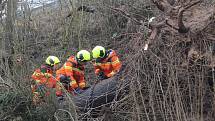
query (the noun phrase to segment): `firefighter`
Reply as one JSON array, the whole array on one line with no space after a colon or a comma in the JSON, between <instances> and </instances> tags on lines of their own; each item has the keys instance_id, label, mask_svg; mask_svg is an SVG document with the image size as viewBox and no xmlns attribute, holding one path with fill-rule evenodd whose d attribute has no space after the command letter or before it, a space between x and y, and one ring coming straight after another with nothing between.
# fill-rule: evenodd
<instances>
[{"instance_id":1,"label":"firefighter","mask_svg":"<svg viewBox=\"0 0 215 121\"><path fill-rule=\"evenodd\" d=\"M101 46L96 46L92 51L92 55L94 59L96 59L94 63L93 63L95 71L95 73L101 81L102 80L109 78L113 76L117 73L118 73L122 65L115 51L111 49L109 50L105 50L105 48Z\"/></svg>"},{"instance_id":2,"label":"firefighter","mask_svg":"<svg viewBox=\"0 0 215 121\"><path fill-rule=\"evenodd\" d=\"M58 70L57 70L56 74L57 76L57 80L59 80L64 86L67 91L71 93L74 91L78 90L76 89L81 89L83 90L87 88L85 79L84 74L84 66L87 64L85 63L91 60L91 58L90 53L86 50L82 50L78 52L76 56L70 56L62 67Z\"/></svg>"},{"instance_id":3,"label":"firefighter","mask_svg":"<svg viewBox=\"0 0 215 121\"><path fill-rule=\"evenodd\" d=\"M50 91L49 93L48 89L57 87L56 86L57 80L54 78L53 73L58 69L60 61L58 57L54 56L50 56L46 59L45 64L41 65L41 67L35 70L32 76L32 82L31 86L33 95L33 103L36 104L40 103L43 99L45 96L49 95Z\"/></svg>"}]
</instances>

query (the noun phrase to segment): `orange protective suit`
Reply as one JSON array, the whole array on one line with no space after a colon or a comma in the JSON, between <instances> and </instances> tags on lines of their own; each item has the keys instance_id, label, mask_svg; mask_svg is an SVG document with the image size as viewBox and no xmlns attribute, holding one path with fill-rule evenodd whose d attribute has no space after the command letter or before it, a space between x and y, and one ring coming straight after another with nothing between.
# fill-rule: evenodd
<instances>
[{"instance_id":1,"label":"orange protective suit","mask_svg":"<svg viewBox=\"0 0 215 121\"><path fill-rule=\"evenodd\" d=\"M93 64L94 66L96 76L97 74L98 76L100 72L103 72L106 77L109 78L111 77L118 72L119 72L120 69L122 65L115 51L113 50L109 50L106 52L106 56L103 58L96 59L95 63Z\"/></svg>"},{"instance_id":2,"label":"orange protective suit","mask_svg":"<svg viewBox=\"0 0 215 121\"><path fill-rule=\"evenodd\" d=\"M55 88L56 86L57 81L53 76L53 71L52 67L51 67L47 65L42 65L41 67L35 70L32 76L31 76L33 80L33 84L31 85L33 96L33 102L36 103L37 103L39 99L37 98L41 98L45 96L47 96L51 93L47 90L51 88Z\"/></svg>"},{"instance_id":3,"label":"orange protective suit","mask_svg":"<svg viewBox=\"0 0 215 121\"><path fill-rule=\"evenodd\" d=\"M79 88L83 89L84 87L85 89L86 83L84 76L84 66L79 64L75 58L74 56L70 56L62 67L58 70L57 69L56 76L57 74L57 79L60 80L60 78L62 75L68 77L70 80L70 88L66 90L68 90L70 92L75 89L79 87Z\"/></svg>"}]
</instances>

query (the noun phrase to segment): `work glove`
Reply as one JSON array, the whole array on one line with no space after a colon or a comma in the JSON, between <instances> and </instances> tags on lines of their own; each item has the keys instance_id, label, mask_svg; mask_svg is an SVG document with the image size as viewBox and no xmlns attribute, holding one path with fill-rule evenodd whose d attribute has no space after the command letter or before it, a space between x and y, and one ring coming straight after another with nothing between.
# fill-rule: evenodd
<instances>
[{"instance_id":1,"label":"work glove","mask_svg":"<svg viewBox=\"0 0 215 121\"><path fill-rule=\"evenodd\" d=\"M66 90L68 90L70 86L70 78L66 76L62 75L61 77L60 75L60 82Z\"/></svg>"},{"instance_id":2,"label":"work glove","mask_svg":"<svg viewBox=\"0 0 215 121\"><path fill-rule=\"evenodd\" d=\"M74 80L73 79L70 83L70 87L72 87L74 89L78 88L78 85L76 81Z\"/></svg>"},{"instance_id":3,"label":"work glove","mask_svg":"<svg viewBox=\"0 0 215 121\"><path fill-rule=\"evenodd\" d=\"M86 90L86 89L90 88L90 86L86 86L82 88L82 90Z\"/></svg>"},{"instance_id":4,"label":"work glove","mask_svg":"<svg viewBox=\"0 0 215 121\"><path fill-rule=\"evenodd\" d=\"M78 87L79 88L74 89L74 94L78 95L76 94L80 94L84 91L82 89Z\"/></svg>"},{"instance_id":5,"label":"work glove","mask_svg":"<svg viewBox=\"0 0 215 121\"><path fill-rule=\"evenodd\" d=\"M107 75L107 77L111 77L115 75L116 73L113 71Z\"/></svg>"},{"instance_id":6,"label":"work glove","mask_svg":"<svg viewBox=\"0 0 215 121\"><path fill-rule=\"evenodd\" d=\"M60 78L60 82L64 84L69 85L71 79L69 77L65 76L61 76Z\"/></svg>"},{"instance_id":7,"label":"work glove","mask_svg":"<svg viewBox=\"0 0 215 121\"><path fill-rule=\"evenodd\" d=\"M103 80L107 78L104 73L105 72L99 72L98 77L99 80Z\"/></svg>"}]
</instances>

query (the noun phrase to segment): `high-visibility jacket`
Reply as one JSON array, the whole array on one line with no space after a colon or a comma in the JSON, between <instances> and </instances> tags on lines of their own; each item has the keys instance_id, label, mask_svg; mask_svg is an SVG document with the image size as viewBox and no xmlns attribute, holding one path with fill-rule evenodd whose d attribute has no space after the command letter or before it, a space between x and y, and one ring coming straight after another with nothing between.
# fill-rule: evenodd
<instances>
[{"instance_id":1,"label":"high-visibility jacket","mask_svg":"<svg viewBox=\"0 0 215 121\"><path fill-rule=\"evenodd\" d=\"M48 89L53 88L57 87L56 86L57 81L53 76L53 70L50 66L46 65L42 65L41 67L35 70L32 76L31 76L34 82L33 83L31 86L33 95L33 100L39 97L43 97L49 95L50 91L49 93Z\"/></svg>"},{"instance_id":2,"label":"high-visibility jacket","mask_svg":"<svg viewBox=\"0 0 215 121\"><path fill-rule=\"evenodd\" d=\"M78 88L79 86L82 90L86 85L86 82L84 76L84 66L79 64L74 56L70 56L65 63L60 69L56 71L57 79L60 80L61 75L63 75L70 78L71 82L70 83L70 87L69 91L73 91L71 90Z\"/></svg>"},{"instance_id":3,"label":"high-visibility jacket","mask_svg":"<svg viewBox=\"0 0 215 121\"><path fill-rule=\"evenodd\" d=\"M103 72L105 76L109 78L110 77L111 77L118 72L119 72L120 69L122 65L115 51L113 50L109 50L106 52L106 56L105 57L100 59L96 59L96 60L93 65L94 65L95 73L97 75L101 72Z\"/></svg>"}]
</instances>

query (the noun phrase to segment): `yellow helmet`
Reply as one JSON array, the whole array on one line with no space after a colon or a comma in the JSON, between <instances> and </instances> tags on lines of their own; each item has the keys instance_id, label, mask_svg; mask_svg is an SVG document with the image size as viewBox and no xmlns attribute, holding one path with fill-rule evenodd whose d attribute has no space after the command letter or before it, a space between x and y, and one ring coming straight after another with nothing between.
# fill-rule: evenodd
<instances>
[{"instance_id":1,"label":"yellow helmet","mask_svg":"<svg viewBox=\"0 0 215 121\"><path fill-rule=\"evenodd\" d=\"M45 62L47 62L45 63L51 66L55 66L53 65L60 63L60 61L58 57L54 56L49 56L46 60Z\"/></svg>"},{"instance_id":2,"label":"yellow helmet","mask_svg":"<svg viewBox=\"0 0 215 121\"><path fill-rule=\"evenodd\" d=\"M104 57L105 55L105 48L101 46L97 46L92 50L92 54L93 58L97 59L96 58Z\"/></svg>"},{"instance_id":3,"label":"yellow helmet","mask_svg":"<svg viewBox=\"0 0 215 121\"><path fill-rule=\"evenodd\" d=\"M86 50L82 50L78 52L76 57L77 57L78 60L82 62L85 61L90 61L91 59L91 57L90 52L89 52Z\"/></svg>"}]
</instances>

